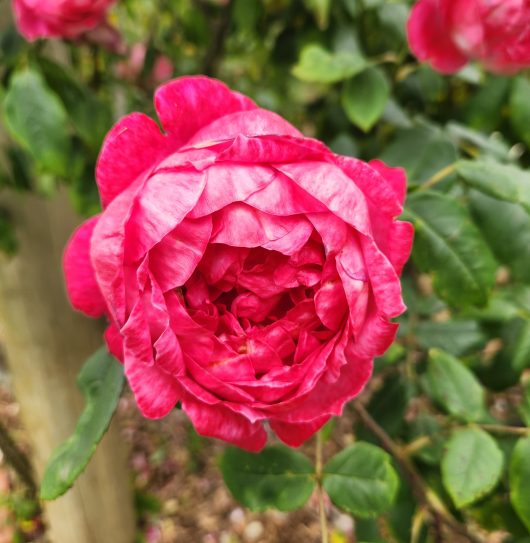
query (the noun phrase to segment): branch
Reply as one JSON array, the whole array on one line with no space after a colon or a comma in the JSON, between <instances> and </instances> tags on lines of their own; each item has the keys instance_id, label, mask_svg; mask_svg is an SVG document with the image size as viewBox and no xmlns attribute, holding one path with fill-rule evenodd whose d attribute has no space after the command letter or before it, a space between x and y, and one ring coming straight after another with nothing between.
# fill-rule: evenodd
<instances>
[{"instance_id":1,"label":"branch","mask_svg":"<svg viewBox=\"0 0 530 543\"><path fill-rule=\"evenodd\" d=\"M224 47L225 39L229 29L231 20L232 9L234 2L233 0L228 0L218 21L213 31L213 36L209 47L206 52L203 63L202 73L208 76L214 76L220 59L224 51Z\"/></svg>"},{"instance_id":2,"label":"branch","mask_svg":"<svg viewBox=\"0 0 530 543\"><path fill-rule=\"evenodd\" d=\"M361 404L357 401L352 404L354 410L365 427L373 433L378 439L383 447L396 459L410 483L413 492L421 504L430 511L434 519L435 525L439 523L444 525L473 543L484 543L482 539L470 532L467 528L451 515L437 495L427 486L420 474L410 460L380 425L375 421Z\"/></svg>"},{"instance_id":3,"label":"branch","mask_svg":"<svg viewBox=\"0 0 530 543\"><path fill-rule=\"evenodd\" d=\"M2 451L7 462L15 471L20 479L27 487L32 497L37 496L37 486L35 482L31 465L27 457L16 444L11 437L4 426L0 423L0 450Z\"/></svg>"}]
</instances>

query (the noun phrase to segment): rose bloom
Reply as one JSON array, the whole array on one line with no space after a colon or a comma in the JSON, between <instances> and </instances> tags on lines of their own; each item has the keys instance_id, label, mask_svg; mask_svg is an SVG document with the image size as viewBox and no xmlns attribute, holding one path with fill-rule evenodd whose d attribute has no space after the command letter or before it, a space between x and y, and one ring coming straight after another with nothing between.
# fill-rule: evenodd
<instances>
[{"instance_id":1,"label":"rose bloom","mask_svg":"<svg viewBox=\"0 0 530 543\"><path fill-rule=\"evenodd\" d=\"M260 450L266 442L265 420L283 442L297 447L362 390L370 376L374 357L383 354L393 340L398 326L389 320L404 312L399 275L411 249L412 225L394 219L400 214L407 186L403 172L376 161L369 164L357 159L335 155L320 142L307 138L275 113L259 108L248 98L207 77L182 77L159 88L154 101L164 132L149 117L135 112L121 120L107 136L97 166L97 180L104 212L83 224L73 235L66 250L64 264L68 291L74 307L93 317L107 315L110 323L105 335L109 349L122 363L142 414L150 418L164 417L179 401L200 434L219 438L252 451Z\"/></svg>"},{"instance_id":2,"label":"rose bloom","mask_svg":"<svg viewBox=\"0 0 530 543\"><path fill-rule=\"evenodd\" d=\"M486 69L498 73L510 74L530 66L530 0L419 0L413 8L408 23L408 36L411 50L420 61L430 62L433 68L443 73L452 73L458 71L470 60L476 60L482 63Z\"/></svg>"},{"instance_id":3,"label":"rose bloom","mask_svg":"<svg viewBox=\"0 0 530 543\"><path fill-rule=\"evenodd\" d=\"M27 39L32 41L38 38L57 37L74 38L95 27L104 20L106 12L116 0L13 0L13 5L17 27L22 35Z\"/></svg>"}]
</instances>

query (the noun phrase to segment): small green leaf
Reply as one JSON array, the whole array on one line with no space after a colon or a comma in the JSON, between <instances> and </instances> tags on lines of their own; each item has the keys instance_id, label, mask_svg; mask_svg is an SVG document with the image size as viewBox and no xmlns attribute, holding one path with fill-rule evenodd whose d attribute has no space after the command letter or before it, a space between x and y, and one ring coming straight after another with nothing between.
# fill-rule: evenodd
<instances>
[{"instance_id":1,"label":"small green leaf","mask_svg":"<svg viewBox=\"0 0 530 543\"><path fill-rule=\"evenodd\" d=\"M502 164L494 161L480 161L462 160L456 163L456 170L466 183L491 197L510 202L520 204L530 213L530 172L526 171L514 166Z\"/></svg>"},{"instance_id":2,"label":"small green leaf","mask_svg":"<svg viewBox=\"0 0 530 543\"><path fill-rule=\"evenodd\" d=\"M379 119L385 110L386 105L390 94L390 86L383 72L378 68L371 67L365 70L348 80L343 87L342 96L342 104L346 114L351 122L366 132L370 130Z\"/></svg>"},{"instance_id":3,"label":"small green leaf","mask_svg":"<svg viewBox=\"0 0 530 543\"><path fill-rule=\"evenodd\" d=\"M510 112L509 119L514 130L526 146L530 146L530 104L528 98L530 95L530 82L525 76L520 76L515 78L510 96Z\"/></svg>"},{"instance_id":4,"label":"small green leaf","mask_svg":"<svg viewBox=\"0 0 530 543\"><path fill-rule=\"evenodd\" d=\"M380 448L364 442L357 442L340 452L331 459L324 468L323 481L323 486L333 503L339 507L362 518L368 518L376 516L388 510L394 501L398 487L398 477L391 463L390 456Z\"/></svg>"},{"instance_id":5,"label":"small green leaf","mask_svg":"<svg viewBox=\"0 0 530 543\"><path fill-rule=\"evenodd\" d=\"M414 328L418 344L425 349L434 348L440 348L455 356L463 355L473 349L480 347L486 342L486 337L476 320L452 320L440 322L430 320L419 322Z\"/></svg>"},{"instance_id":6,"label":"small green leaf","mask_svg":"<svg viewBox=\"0 0 530 543\"><path fill-rule=\"evenodd\" d=\"M65 493L73 484L76 478L83 472L107 429L118 402L123 385L124 377L122 366L102 347L89 357L78 376L77 383L85 398L85 408L78 421L74 434L55 450L47 465L43 478L40 491L40 497L44 500L53 500Z\"/></svg>"},{"instance_id":7,"label":"small green leaf","mask_svg":"<svg viewBox=\"0 0 530 543\"><path fill-rule=\"evenodd\" d=\"M227 448L221 459L221 469L225 483L235 498L251 510L260 511L270 508L274 508L284 511L294 510L302 506L312 493L315 484L314 475L314 469L310 461L302 454L283 446L272 446L255 455L234 447Z\"/></svg>"},{"instance_id":8,"label":"small green leaf","mask_svg":"<svg viewBox=\"0 0 530 543\"><path fill-rule=\"evenodd\" d=\"M331 84L346 79L363 70L366 66L366 60L361 56L357 54L341 51L333 54L316 44L310 44L303 48L298 64L293 67L293 74L299 79L306 82L323 83Z\"/></svg>"},{"instance_id":9,"label":"small green leaf","mask_svg":"<svg viewBox=\"0 0 530 543\"><path fill-rule=\"evenodd\" d=\"M501 477L504 460L503 454L493 438L486 432L478 428L470 428L455 432L449 440L446 451L441 464L443 483L457 507L461 508L469 505L489 493L496 485Z\"/></svg>"},{"instance_id":10,"label":"small green leaf","mask_svg":"<svg viewBox=\"0 0 530 543\"><path fill-rule=\"evenodd\" d=\"M329 21L329 15L331 4L331 0L304 0L306 7L312 12L315 19L319 28L323 30L327 28Z\"/></svg>"},{"instance_id":11,"label":"small green leaf","mask_svg":"<svg viewBox=\"0 0 530 543\"><path fill-rule=\"evenodd\" d=\"M529 531L530 529L530 436L519 440L513 452L510 464L509 472L510 492L511 501L513 506L520 518L526 526Z\"/></svg>"},{"instance_id":12,"label":"small green leaf","mask_svg":"<svg viewBox=\"0 0 530 543\"><path fill-rule=\"evenodd\" d=\"M429 353L428 366L426 376L430 395L451 414L465 421L476 421L482 418L486 411L484 389L471 371L456 358L438 349L432 349Z\"/></svg>"},{"instance_id":13,"label":"small green leaf","mask_svg":"<svg viewBox=\"0 0 530 543\"><path fill-rule=\"evenodd\" d=\"M432 191L416 192L409 197L404 216L413 222L415 227L415 242L413 252L413 259L424 272L432 272L434 279L434 286L439 296L456 307L463 307L471 305L484 305L495 280L496 263L486 243L464 207L451 196Z\"/></svg>"},{"instance_id":14,"label":"small green leaf","mask_svg":"<svg viewBox=\"0 0 530 543\"><path fill-rule=\"evenodd\" d=\"M67 175L71 149L68 128L68 118L63 105L57 96L46 85L39 73L30 69L13 74L4 102L6 126L11 135L31 154L44 171L63 177Z\"/></svg>"}]
</instances>

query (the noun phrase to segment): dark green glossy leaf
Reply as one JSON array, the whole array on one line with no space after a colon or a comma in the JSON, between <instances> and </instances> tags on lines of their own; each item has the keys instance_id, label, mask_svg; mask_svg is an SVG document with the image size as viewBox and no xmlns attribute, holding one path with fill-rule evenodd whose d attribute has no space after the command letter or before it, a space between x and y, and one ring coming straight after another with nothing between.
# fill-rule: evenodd
<instances>
[{"instance_id":1,"label":"dark green glossy leaf","mask_svg":"<svg viewBox=\"0 0 530 543\"><path fill-rule=\"evenodd\" d=\"M225 483L236 499L251 510L260 511L270 508L274 508L284 511L294 510L302 506L312 493L315 484L314 475L314 469L310 461L300 453L283 446L273 446L266 448L258 454L249 453L234 447L227 448L221 460L221 469Z\"/></svg>"},{"instance_id":2,"label":"dark green glossy leaf","mask_svg":"<svg viewBox=\"0 0 530 543\"><path fill-rule=\"evenodd\" d=\"M450 196L436 192L426 191L412 194L409 198L405 213L405 217L413 222L415 227L415 242L413 252L413 259L422 270L433 274L435 288L440 297L456 307L463 307L471 305L484 305L487 301L489 292L495 281L496 262L477 228L472 221L466 209L455 199Z\"/></svg>"},{"instance_id":3,"label":"dark green glossy leaf","mask_svg":"<svg viewBox=\"0 0 530 543\"><path fill-rule=\"evenodd\" d=\"M530 95L530 81L525 76L518 76L513 82L512 90L510 96L510 114L509 119L514 130L526 146L530 146L530 102L528 98Z\"/></svg>"},{"instance_id":4,"label":"dark green glossy leaf","mask_svg":"<svg viewBox=\"0 0 530 543\"><path fill-rule=\"evenodd\" d=\"M415 327L415 333L419 345L425 349L434 348L439 348L455 356L460 356L472 350L482 346L486 342L486 337L476 320L450 320L445 322L427 321L421 321Z\"/></svg>"},{"instance_id":5,"label":"dark green glossy leaf","mask_svg":"<svg viewBox=\"0 0 530 543\"><path fill-rule=\"evenodd\" d=\"M335 505L351 513L363 518L376 516L388 510L394 501L398 487L398 477L391 463L390 456L380 448L364 442L357 442L340 452L331 459L324 468L323 483L324 488Z\"/></svg>"},{"instance_id":6,"label":"dark green glossy leaf","mask_svg":"<svg viewBox=\"0 0 530 543\"><path fill-rule=\"evenodd\" d=\"M118 402L123 385L124 377L122 366L102 347L87 360L80 373L77 380L79 388L85 397L85 408L78 421L75 431L72 436L56 449L48 463L43 478L40 491L40 498L46 500L53 500L65 493L73 484L75 480L84 470L107 429Z\"/></svg>"},{"instance_id":7,"label":"dark green glossy leaf","mask_svg":"<svg viewBox=\"0 0 530 543\"><path fill-rule=\"evenodd\" d=\"M482 232L484 237L498 261L509 267L514 278L527 282L530 282L530 239L530 215L522 206L492 198L477 191L471 191L469 195L470 207L476 223Z\"/></svg>"},{"instance_id":8,"label":"dark green glossy leaf","mask_svg":"<svg viewBox=\"0 0 530 543\"><path fill-rule=\"evenodd\" d=\"M428 391L437 402L449 413L463 420L470 421L480 420L486 413L484 389L471 371L459 360L449 354L437 349L433 349L429 352L428 367L426 377L428 385Z\"/></svg>"},{"instance_id":9,"label":"dark green glossy leaf","mask_svg":"<svg viewBox=\"0 0 530 543\"><path fill-rule=\"evenodd\" d=\"M466 507L487 494L495 487L501 477L504 460L503 454L493 438L486 432L478 428L470 428L454 432L447 444L447 449L441 463L443 483L458 508Z\"/></svg>"}]
</instances>

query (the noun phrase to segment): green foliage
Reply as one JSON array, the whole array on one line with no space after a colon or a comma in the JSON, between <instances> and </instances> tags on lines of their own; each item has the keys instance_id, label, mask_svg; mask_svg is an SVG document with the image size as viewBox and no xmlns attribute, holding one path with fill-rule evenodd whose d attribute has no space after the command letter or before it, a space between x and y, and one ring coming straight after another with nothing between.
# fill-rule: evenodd
<instances>
[{"instance_id":1,"label":"green foliage","mask_svg":"<svg viewBox=\"0 0 530 543\"><path fill-rule=\"evenodd\" d=\"M394 501L398 487L398 477L392 465L390 456L381 449L368 443L358 442L343 450L329 460L324 469L323 486L333 502L339 507L356 515L363 518L375 516L388 510Z\"/></svg>"},{"instance_id":2,"label":"green foliage","mask_svg":"<svg viewBox=\"0 0 530 543\"><path fill-rule=\"evenodd\" d=\"M258 511L273 507L283 511L287 511L299 508L307 501L313 490L315 484L313 465L305 456L284 446L272 446L266 448L260 453L256 454L248 453L240 449L232 447L227 448L221 459L220 465L225 483L237 500L250 509Z\"/></svg>"},{"instance_id":3,"label":"green foliage","mask_svg":"<svg viewBox=\"0 0 530 543\"><path fill-rule=\"evenodd\" d=\"M79 419L74 433L61 445L57 448L48 462L40 488L40 497L44 500L53 500L64 494L73 484L78 476L83 472L105 432L116 408L123 385L124 377L122 368L107 351L103 346L88 359L78 376L77 383L85 398L85 408Z\"/></svg>"},{"instance_id":4,"label":"green foliage","mask_svg":"<svg viewBox=\"0 0 530 543\"><path fill-rule=\"evenodd\" d=\"M455 432L447 444L447 448L442 461L441 466L444 485L458 508L465 507L476 501L491 491L499 481L502 471L504 458L502 452L491 436L479 428L471 428Z\"/></svg>"},{"instance_id":5,"label":"green foliage","mask_svg":"<svg viewBox=\"0 0 530 543\"><path fill-rule=\"evenodd\" d=\"M530 479L530 436L519 440L514 450L510 466L510 497L513 505L519 516L530 532L530 486L528 482Z\"/></svg>"}]
</instances>

